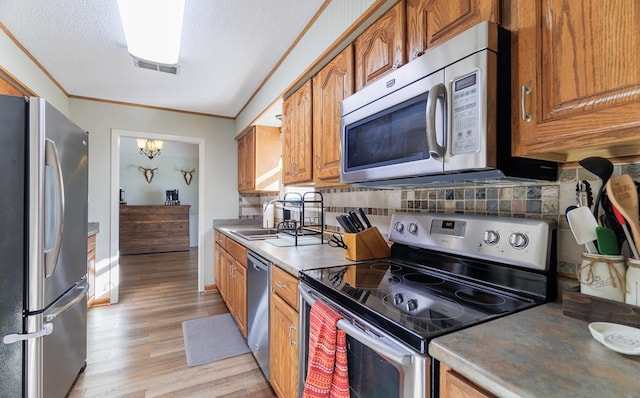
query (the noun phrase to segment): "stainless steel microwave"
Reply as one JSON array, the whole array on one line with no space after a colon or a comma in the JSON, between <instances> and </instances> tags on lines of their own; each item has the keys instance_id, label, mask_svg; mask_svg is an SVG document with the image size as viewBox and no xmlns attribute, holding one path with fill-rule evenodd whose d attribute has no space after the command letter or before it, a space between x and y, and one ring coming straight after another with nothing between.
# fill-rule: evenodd
<instances>
[{"instance_id":1,"label":"stainless steel microwave","mask_svg":"<svg viewBox=\"0 0 640 398\"><path fill-rule=\"evenodd\" d=\"M490 22L482 22L366 87L344 100L341 105L341 182L354 183L381 181L383 185L394 181L431 182L461 180L489 180L506 177L542 180L557 180L557 163L511 157L510 100L510 71L509 32Z\"/></svg>"}]
</instances>

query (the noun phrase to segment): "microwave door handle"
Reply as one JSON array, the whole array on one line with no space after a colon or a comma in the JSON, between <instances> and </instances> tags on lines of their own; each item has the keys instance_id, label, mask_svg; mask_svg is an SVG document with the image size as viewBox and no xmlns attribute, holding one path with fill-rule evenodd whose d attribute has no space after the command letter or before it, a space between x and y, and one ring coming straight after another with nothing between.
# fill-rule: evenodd
<instances>
[{"instance_id":1,"label":"microwave door handle","mask_svg":"<svg viewBox=\"0 0 640 398\"><path fill-rule=\"evenodd\" d=\"M443 105L443 120L446 120L446 88L444 84L441 83L434 86L429 90L426 107L426 127L427 143L430 156L436 159L444 157L444 147L438 144L437 140L436 117L436 110L438 101L442 101Z\"/></svg>"}]
</instances>

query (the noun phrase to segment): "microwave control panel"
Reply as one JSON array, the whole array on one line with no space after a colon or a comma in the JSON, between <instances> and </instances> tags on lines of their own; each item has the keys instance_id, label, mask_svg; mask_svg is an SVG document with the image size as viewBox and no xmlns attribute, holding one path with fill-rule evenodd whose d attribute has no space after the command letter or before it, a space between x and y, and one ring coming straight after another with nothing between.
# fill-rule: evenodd
<instances>
[{"instance_id":1,"label":"microwave control panel","mask_svg":"<svg viewBox=\"0 0 640 398\"><path fill-rule=\"evenodd\" d=\"M480 122L479 118L480 110L479 90L480 86L480 80L479 71L454 80L452 84L452 119L451 152L453 155L478 152L480 146Z\"/></svg>"}]
</instances>

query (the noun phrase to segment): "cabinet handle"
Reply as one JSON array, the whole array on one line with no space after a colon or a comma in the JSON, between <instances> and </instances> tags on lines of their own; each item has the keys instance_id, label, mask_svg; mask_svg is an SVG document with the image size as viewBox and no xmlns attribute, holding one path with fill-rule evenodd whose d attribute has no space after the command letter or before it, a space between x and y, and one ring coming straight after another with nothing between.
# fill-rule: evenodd
<instances>
[{"instance_id":1,"label":"cabinet handle","mask_svg":"<svg viewBox=\"0 0 640 398\"><path fill-rule=\"evenodd\" d=\"M320 169L320 154L317 154L315 157L315 169Z\"/></svg>"},{"instance_id":2,"label":"cabinet handle","mask_svg":"<svg viewBox=\"0 0 640 398\"><path fill-rule=\"evenodd\" d=\"M231 266L230 269L230 276L233 278L235 278L235 266Z\"/></svg>"},{"instance_id":3,"label":"cabinet handle","mask_svg":"<svg viewBox=\"0 0 640 398\"><path fill-rule=\"evenodd\" d=\"M530 122L531 120L531 115L527 114L526 112L525 101L525 97L530 94L531 94L532 90L531 87L527 86L521 86L521 117L523 121Z\"/></svg>"},{"instance_id":4,"label":"cabinet handle","mask_svg":"<svg viewBox=\"0 0 640 398\"><path fill-rule=\"evenodd\" d=\"M289 345L292 346L296 344L295 340L293 338L293 332L297 331L296 330L296 327L292 325L292 326L289 327Z\"/></svg>"},{"instance_id":5,"label":"cabinet handle","mask_svg":"<svg viewBox=\"0 0 640 398\"><path fill-rule=\"evenodd\" d=\"M276 281L275 283L277 287L282 288L280 289L284 289L286 288L286 284L285 284L280 281Z\"/></svg>"}]
</instances>

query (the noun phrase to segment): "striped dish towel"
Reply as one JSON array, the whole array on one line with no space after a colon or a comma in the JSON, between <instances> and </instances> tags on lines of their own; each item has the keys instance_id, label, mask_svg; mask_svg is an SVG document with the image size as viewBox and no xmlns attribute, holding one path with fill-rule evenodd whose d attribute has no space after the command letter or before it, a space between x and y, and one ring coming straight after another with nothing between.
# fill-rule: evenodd
<instances>
[{"instance_id":1,"label":"striped dish towel","mask_svg":"<svg viewBox=\"0 0 640 398\"><path fill-rule=\"evenodd\" d=\"M337 328L336 324L342 317L332 309L324 303L318 300L312 305L310 315L309 348L309 354L307 375L302 398L350 398L347 364L346 336L344 331Z\"/></svg>"}]
</instances>

